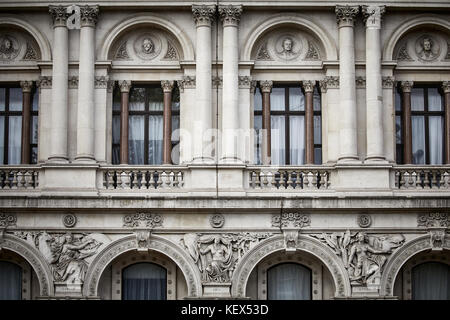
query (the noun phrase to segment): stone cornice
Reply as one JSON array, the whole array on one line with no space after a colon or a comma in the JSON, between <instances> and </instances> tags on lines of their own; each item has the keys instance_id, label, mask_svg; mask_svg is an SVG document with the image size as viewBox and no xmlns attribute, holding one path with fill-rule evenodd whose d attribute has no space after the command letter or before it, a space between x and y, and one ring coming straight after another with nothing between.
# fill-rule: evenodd
<instances>
[{"instance_id":1,"label":"stone cornice","mask_svg":"<svg viewBox=\"0 0 450 320\"><path fill-rule=\"evenodd\" d=\"M90 6L86 5L80 7L81 21L81 26L88 26L92 27L96 25L98 19L99 11L99 7L97 6Z\"/></svg>"},{"instance_id":2,"label":"stone cornice","mask_svg":"<svg viewBox=\"0 0 450 320\"><path fill-rule=\"evenodd\" d=\"M210 26L213 20L214 15L216 11L216 7L214 5L210 6L204 5L192 5L192 11L195 22L197 26Z\"/></svg>"},{"instance_id":3,"label":"stone cornice","mask_svg":"<svg viewBox=\"0 0 450 320\"><path fill-rule=\"evenodd\" d=\"M339 26L353 26L354 22L354 20L359 11L359 6L352 6L346 5L344 6L340 5L336 5L335 11L336 15L337 22Z\"/></svg>"},{"instance_id":4,"label":"stone cornice","mask_svg":"<svg viewBox=\"0 0 450 320\"><path fill-rule=\"evenodd\" d=\"M239 24L242 12L242 6L240 5L236 6L230 5L226 5L228 6L219 6L219 11L220 17L223 22L224 26L236 26Z\"/></svg>"},{"instance_id":5,"label":"stone cornice","mask_svg":"<svg viewBox=\"0 0 450 320\"><path fill-rule=\"evenodd\" d=\"M67 8L61 5L57 6L51 5L49 7L49 13L51 14L53 21L54 27L59 26L66 26L67 19L69 15L67 12Z\"/></svg>"}]
</instances>

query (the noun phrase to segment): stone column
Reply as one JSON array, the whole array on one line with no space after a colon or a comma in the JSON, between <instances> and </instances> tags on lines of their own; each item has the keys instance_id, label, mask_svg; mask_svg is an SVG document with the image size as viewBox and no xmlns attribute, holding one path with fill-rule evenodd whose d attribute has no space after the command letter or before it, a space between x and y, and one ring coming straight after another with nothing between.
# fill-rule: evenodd
<instances>
[{"instance_id":1,"label":"stone column","mask_svg":"<svg viewBox=\"0 0 450 320\"><path fill-rule=\"evenodd\" d=\"M444 81L442 87L444 92L445 100L445 152L445 164L450 164L450 81Z\"/></svg>"},{"instance_id":2,"label":"stone column","mask_svg":"<svg viewBox=\"0 0 450 320\"><path fill-rule=\"evenodd\" d=\"M381 18L385 11L385 6L363 6L362 9L365 19L366 27L366 103L367 151L366 161L376 161L385 160L383 130L383 109L382 90L381 67L381 43L380 38Z\"/></svg>"},{"instance_id":3,"label":"stone column","mask_svg":"<svg viewBox=\"0 0 450 320\"><path fill-rule=\"evenodd\" d=\"M171 156L172 146L171 138L172 128L172 108L171 110L172 104L172 90L174 86L174 81L166 81L164 80L160 82L163 89L164 95L164 99L163 122L163 164L168 165L172 164Z\"/></svg>"},{"instance_id":4,"label":"stone column","mask_svg":"<svg viewBox=\"0 0 450 320\"><path fill-rule=\"evenodd\" d=\"M271 128L270 105L270 94L272 89L273 83L272 81L260 81L260 87L262 95L262 127L263 131L262 146L262 165L270 165L271 161Z\"/></svg>"},{"instance_id":5,"label":"stone column","mask_svg":"<svg viewBox=\"0 0 450 320\"><path fill-rule=\"evenodd\" d=\"M22 90L23 100L22 123L22 129L21 152L21 164L29 164L31 159L30 158L30 133L31 111L31 92L33 85L33 81L21 81L20 83Z\"/></svg>"},{"instance_id":6,"label":"stone column","mask_svg":"<svg viewBox=\"0 0 450 320\"><path fill-rule=\"evenodd\" d=\"M192 143L193 147L193 162L199 163L212 162L213 160L211 154L207 150L209 142L204 136L206 131L212 128L212 108L211 104L212 100L212 67L211 24L216 10L214 5L210 6L202 5L193 5L192 10L196 26L196 92L197 118L194 124L193 139Z\"/></svg>"},{"instance_id":7,"label":"stone column","mask_svg":"<svg viewBox=\"0 0 450 320\"><path fill-rule=\"evenodd\" d=\"M340 152L338 162L354 161L358 161L357 146L357 118L356 97L354 45L354 20L359 11L359 6L336 6L335 10L339 29L339 67L340 89L340 129L339 133L340 143Z\"/></svg>"},{"instance_id":8,"label":"stone column","mask_svg":"<svg viewBox=\"0 0 450 320\"><path fill-rule=\"evenodd\" d=\"M403 146L404 144L403 152L404 164L412 164L412 134L411 111L411 90L413 86L413 81L401 81L402 95L402 124Z\"/></svg>"},{"instance_id":9,"label":"stone column","mask_svg":"<svg viewBox=\"0 0 450 320\"><path fill-rule=\"evenodd\" d=\"M68 30L66 23L68 15L66 11L66 7L60 6L50 6L49 11L53 19L53 47L52 92L51 113L50 146L50 154L48 160L51 162L68 162L67 143L68 111Z\"/></svg>"},{"instance_id":10,"label":"stone column","mask_svg":"<svg viewBox=\"0 0 450 320\"><path fill-rule=\"evenodd\" d=\"M237 155L239 134L239 111L238 107L239 101L239 59L238 55L239 51L238 45L238 28L243 6L237 6L229 5L219 7L220 16L223 23L223 74L222 133L222 147L220 161L224 163L233 163L242 162L242 159L239 159Z\"/></svg>"},{"instance_id":11,"label":"stone column","mask_svg":"<svg viewBox=\"0 0 450 320\"><path fill-rule=\"evenodd\" d=\"M80 6L81 20L80 43L79 66L79 78L78 97L77 120L77 153L74 161L87 162L91 162L95 161L94 154L95 153L94 128L95 111L94 107L95 77L95 26L98 18L99 6L86 6Z\"/></svg>"},{"instance_id":12,"label":"stone column","mask_svg":"<svg viewBox=\"0 0 450 320\"><path fill-rule=\"evenodd\" d=\"M129 98L129 93L131 86L131 81L119 81L119 85L121 92L121 107L120 130L120 164L128 164L128 134L129 132L128 127L129 119L128 121L129 116L128 112Z\"/></svg>"},{"instance_id":13,"label":"stone column","mask_svg":"<svg viewBox=\"0 0 450 320\"><path fill-rule=\"evenodd\" d=\"M305 164L314 164L314 121L313 98L315 81L303 81L302 83L305 94Z\"/></svg>"}]
</instances>

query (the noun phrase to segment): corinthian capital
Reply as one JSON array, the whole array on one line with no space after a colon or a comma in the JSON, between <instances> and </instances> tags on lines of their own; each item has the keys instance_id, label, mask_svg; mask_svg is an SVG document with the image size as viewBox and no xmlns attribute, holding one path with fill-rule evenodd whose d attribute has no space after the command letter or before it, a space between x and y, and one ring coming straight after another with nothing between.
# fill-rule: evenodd
<instances>
[{"instance_id":1,"label":"corinthian capital","mask_svg":"<svg viewBox=\"0 0 450 320\"><path fill-rule=\"evenodd\" d=\"M31 92L31 91L33 87L33 82L31 81L21 81L20 84L21 87L23 92Z\"/></svg>"},{"instance_id":2,"label":"corinthian capital","mask_svg":"<svg viewBox=\"0 0 450 320\"><path fill-rule=\"evenodd\" d=\"M131 87L131 81L125 80L121 81L119 81L119 85L121 93L122 92L129 92Z\"/></svg>"},{"instance_id":3,"label":"corinthian capital","mask_svg":"<svg viewBox=\"0 0 450 320\"><path fill-rule=\"evenodd\" d=\"M444 93L450 93L450 81L443 81L442 86L442 90L443 88Z\"/></svg>"},{"instance_id":4,"label":"corinthian capital","mask_svg":"<svg viewBox=\"0 0 450 320\"><path fill-rule=\"evenodd\" d=\"M230 5L226 5L228 6L219 6L219 12L221 19L223 22L224 26L229 25L237 26L239 23L242 12L242 6L240 5L236 6Z\"/></svg>"},{"instance_id":5,"label":"corinthian capital","mask_svg":"<svg viewBox=\"0 0 450 320\"><path fill-rule=\"evenodd\" d=\"M81 21L81 26L93 26L97 23L99 11L99 7L97 6L90 6L86 5L80 7Z\"/></svg>"},{"instance_id":6,"label":"corinthian capital","mask_svg":"<svg viewBox=\"0 0 450 320\"><path fill-rule=\"evenodd\" d=\"M337 5L335 9L336 16L337 22L339 26L346 25L348 25L353 26L354 20L359 11L359 6L352 6L344 5L346 6Z\"/></svg>"},{"instance_id":7,"label":"corinthian capital","mask_svg":"<svg viewBox=\"0 0 450 320\"><path fill-rule=\"evenodd\" d=\"M172 92L173 86L174 88L174 81L164 80L161 81L161 86L163 90L163 92Z\"/></svg>"},{"instance_id":8,"label":"corinthian capital","mask_svg":"<svg viewBox=\"0 0 450 320\"><path fill-rule=\"evenodd\" d=\"M377 28L381 28L381 22L382 16L385 12L385 6L371 6L363 5L362 7L362 11L365 23L366 23L366 27Z\"/></svg>"},{"instance_id":9,"label":"corinthian capital","mask_svg":"<svg viewBox=\"0 0 450 320\"><path fill-rule=\"evenodd\" d=\"M269 81L268 80L264 81L260 81L260 86L261 92L268 92L270 93L272 89L273 83L273 81Z\"/></svg>"},{"instance_id":10,"label":"corinthian capital","mask_svg":"<svg viewBox=\"0 0 450 320\"><path fill-rule=\"evenodd\" d=\"M193 4L192 9L193 16L197 26L210 26L214 15L216 10L215 6L214 5L210 6L204 5L194 5Z\"/></svg>"},{"instance_id":11,"label":"corinthian capital","mask_svg":"<svg viewBox=\"0 0 450 320\"><path fill-rule=\"evenodd\" d=\"M306 91L304 92L313 92L314 90L315 85L315 81L305 80L306 81L302 81L302 85L304 90Z\"/></svg>"},{"instance_id":12,"label":"corinthian capital","mask_svg":"<svg viewBox=\"0 0 450 320\"><path fill-rule=\"evenodd\" d=\"M411 90L413 86L413 81L402 81L401 83L401 87L403 92L411 92Z\"/></svg>"},{"instance_id":13,"label":"corinthian capital","mask_svg":"<svg viewBox=\"0 0 450 320\"><path fill-rule=\"evenodd\" d=\"M54 26L66 26L66 22L69 15L67 12L67 8L61 5L57 6L50 5L49 8L49 13L51 14L53 21Z\"/></svg>"}]
</instances>

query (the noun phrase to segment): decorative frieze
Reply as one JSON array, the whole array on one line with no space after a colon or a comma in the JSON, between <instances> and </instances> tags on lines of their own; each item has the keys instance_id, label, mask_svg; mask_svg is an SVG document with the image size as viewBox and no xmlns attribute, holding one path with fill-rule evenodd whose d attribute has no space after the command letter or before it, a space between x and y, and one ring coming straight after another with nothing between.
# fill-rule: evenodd
<instances>
[{"instance_id":1,"label":"decorative frieze","mask_svg":"<svg viewBox=\"0 0 450 320\"><path fill-rule=\"evenodd\" d=\"M183 76L183 79L181 80L177 80L177 83L180 90L182 93L184 90L185 89L195 89L196 85L196 80L195 76Z\"/></svg>"},{"instance_id":2,"label":"decorative frieze","mask_svg":"<svg viewBox=\"0 0 450 320\"><path fill-rule=\"evenodd\" d=\"M196 264L201 274L203 283L229 283L232 279L235 268L239 261L244 255L247 252L262 240L273 235L269 233L234 233L212 234L190 233L185 234L181 242Z\"/></svg>"},{"instance_id":3,"label":"decorative frieze","mask_svg":"<svg viewBox=\"0 0 450 320\"><path fill-rule=\"evenodd\" d=\"M226 6L219 6L219 13L220 17L223 22L224 26L229 25L234 25L234 26L239 24L242 12L242 6L240 5L228 5Z\"/></svg>"},{"instance_id":4,"label":"decorative frieze","mask_svg":"<svg viewBox=\"0 0 450 320\"><path fill-rule=\"evenodd\" d=\"M209 219L211 227L216 228L222 228L225 222L225 217L221 214L212 214Z\"/></svg>"},{"instance_id":5,"label":"decorative frieze","mask_svg":"<svg viewBox=\"0 0 450 320\"><path fill-rule=\"evenodd\" d=\"M344 5L346 6L337 5L335 9L336 16L337 22L339 26L345 25L349 25L353 26L354 20L359 12L359 6L354 6Z\"/></svg>"},{"instance_id":6,"label":"decorative frieze","mask_svg":"<svg viewBox=\"0 0 450 320\"><path fill-rule=\"evenodd\" d=\"M381 23L382 17L385 12L385 6L373 6L363 5L362 7L362 11L365 23L368 28L381 28Z\"/></svg>"},{"instance_id":7,"label":"decorative frieze","mask_svg":"<svg viewBox=\"0 0 450 320\"><path fill-rule=\"evenodd\" d=\"M290 212L289 213L285 212L286 213L276 214L272 216L272 226L274 227L289 228L303 228L309 226L310 226L311 222L310 214L306 214Z\"/></svg>"},{"instance_id":8,"label":"decorative frieze","mask_svg":"<svg viewBox=\"0 0 450 320\"><path fill-rule=\"evenodd\" d=\"M195 23L196 23L197 27L200 26L210 26L216 11L216 6L212 5L206 6L208 5L193 5L192 7L192 11Z\"/></svg>"},{"instance_id":9,"label":"decorative frieze","mask_svg":"<svg viewBox=\"0 0 450 320\"><path fill-rule=\"evenodd\" d=\"M239 80L238 78L239 84L239 88L251 88L252 83L251 76L239 76Z\"/></svg>"},{"instance_id":10,"label":"decorative frieze","mask_svg":"<svg viewBox=\"0 0 450 320\"><path fill-rule=\"evenodd\" d=\"M443 228L448 228L450 225L450 216L446 213L434 212L436 213L431 213L419 214L418 219L417 217L418 227L423 227L430 228L434 227Z\"/></svg>"},{"instance_id":11,"label":"decorative frieze","mask_svg":"<svg viewBox=\"0 0 450 320\"><path fill-rule=\"evenodd\" d=\"M86 5L84 6L80 6L81 22L81 26L93 26L97 23L99 12L99 7L97 6L90 6Z\"/></svg>"},{"instance_id":12,"label":"decorative frieze","mask_svg":"<svg viewBox=\"0 0 450 320\"><path fill-rule=\"evenodd\" d=\"M124 216L123 221L123 227L136 228L144 227L148 228L161 227L163 226L163 218L162 216L158 214L144 213L137 213L133 214L129 214Z\"/></svg>"},{"instance_id":13,"label":"decorative frieze","mask_svg":"<svg viewBox=\"0 0 450 320\"><path fill-rule=\"evenodd\" d=\"M68 79L68 85L69 89L77 89L78 87L79 80L78 76L70 76Z\"/></svg>"},{"instance_id":14,"label":"decorative frieze","mask_svg":"<svg viewBox=\"0 0 450 320\"><path fill-rule=\"evenodd\" d=\"M385 89L393 89L395 84L394 77L390 76L383 76L382 79L382 88Z\"/></svg>"},{"instance_id":15,"label":"decorative frieze","mask_svg":"<svg viewBox=\"0 0 450 320\"><path fill-rule=\"evenodd\" d=\"M95 88L98 89L107 89L109 78L107 75L104 75L100 76L96 76L95 79Z\"/></svg>"},{"instance_id":16,"label":"decorative frieze","mask_svg":"<svg viewBox=\"0 0 450 320\"><path fill-rule=\"evenodd\" d=\"M61 5L57 6L50 5L49 8L49 13L51 14L53 21L54 26L66 26L66 22L69 15L67 12L67 8L66 7Z\"/></svg>"},{"instance_id":17,"label":"decorative frieze","mask_svg":"<svg viewBox=\"0 0 450 320\"><path fill-rule=\"evenodd\" d=\"M2 213L0 213L0 228L8 228L6 227L16 226L17 218L14 214Z\"/></svg>"}]
</instances>

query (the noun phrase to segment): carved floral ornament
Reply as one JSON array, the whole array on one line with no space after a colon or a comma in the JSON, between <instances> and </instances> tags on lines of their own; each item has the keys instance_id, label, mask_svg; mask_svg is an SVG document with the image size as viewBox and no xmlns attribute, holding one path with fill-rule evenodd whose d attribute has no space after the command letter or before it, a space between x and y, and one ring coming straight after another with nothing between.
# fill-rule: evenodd
<instances>
[{"instance_id":1,"label":"carved floral ornament","mask_svg":"<svg viewBox=\"0 0 450 320\"><path fill-rule=\"evenodd\" d=\"M362 8L363 17L367 27L380 28L381 26L381 21L382 17L385 12L385 6L371 6L363 5Z\"/></svg>"},{"instance_id":2,"label":"carved floral ornament","mask_svg":"<svg viewBox=\"0 0 450 320\"><path fill-rule=\"evenodd\" d=\"M0 228L6 228L12 226L16 226L17 218L14 214L2 213L0 213Z\"/></svg>"},{"instance_id":3,"label":"carved floral ornament","mask_svg":"<svg viewBox=\"0 0 450 320\"><path fill-rule=\"evenodd\" d=\"M227 5L229 6L219 6L219 14L224 24L224 26L229 25L238 25L241 17L242 11L242 7L241 5L237 6L231 5Z\"/></svg>"},{"instance_id":4,"label":"carved floral ornament","mask_svg":"<svg viewBox=\"0 0 450 320\"><path fill-rule=\"evenodd\" d=\"M285 212L280 214L276 214L272 216L272 226L274 227L289 228L287 227L294 228L303 228L311 225L311 219L309 214L305 214L293 212Z\"/></svg>"},{"instance_id":5,"label":"carved floral ornament","mask_svg":"<svg viewBox=\"0 0 450 320\"><path fill-rule=\"evenodd\" d=\"M336 16L337 22L339 25L350 24L348 25L353 25L355 17L359 12L359 6L350 6L346 5L346 6L337 5L335 9Z\"/></svg>"},{"instance_id":6,"label":"carved floral ornament","mask_svg":"<svg viewBox=\"0 0 450 320\"><path fill-rule=\"evenodd\" d=\"M137 213L133 214L125 215L123 219L123 226L126 227L136 228L141 227L153 228L156 227L162 227L163 223L163 218L162 216L158 214L145 213L141 212L143 213Z\"/></svg>"},{"instance_id":7,"label":"carved floral ornament","mask_svg":"<svg viewBox=\"0 0 450 320\"><path fill-rule=\"evenodd\" d=\"M420 227L435 228L448 228L450 225L450 217L447 213L443 213L437 212L435 213L431 213L419 214L418 219L417 217L418 226Z\"/></svg>"},{"instance_id":8,"label":"carved floral ornament","mask_svg":"<svg viewBox=\"0 0 450 320\"><path fill-rule=\"evenodd\" d=\"M84 6L80 6L81 22L81 26L93 26L97 23L99 12L99 7L97 6L90 6L86 5Z\"/></svg>"},{"instance_id":9,"label":"carved floral ornament","mask_svg":"<svg viewBox=\"0 0 450 320\"><path fill-rule=\"evenodd\" d=\"M203 5L193 5L192 7L192 11L194 19L198 27L199 26L210 26L216 11L216 6L212 5L211 6Z\"/></svg>"}]
</instances>

